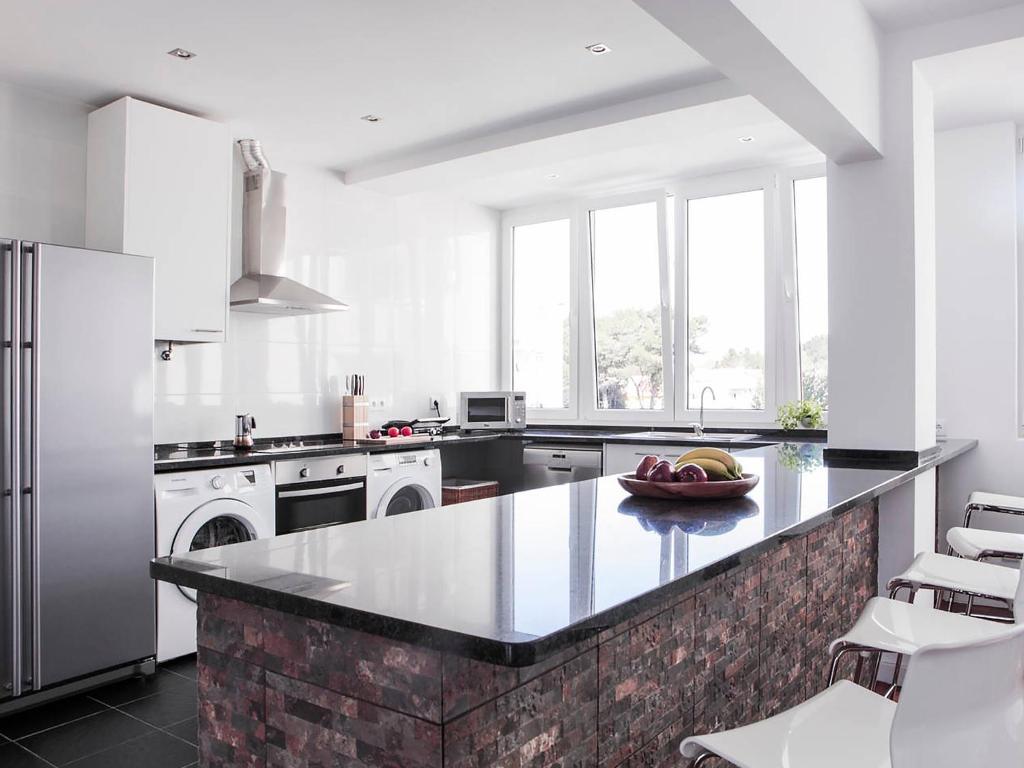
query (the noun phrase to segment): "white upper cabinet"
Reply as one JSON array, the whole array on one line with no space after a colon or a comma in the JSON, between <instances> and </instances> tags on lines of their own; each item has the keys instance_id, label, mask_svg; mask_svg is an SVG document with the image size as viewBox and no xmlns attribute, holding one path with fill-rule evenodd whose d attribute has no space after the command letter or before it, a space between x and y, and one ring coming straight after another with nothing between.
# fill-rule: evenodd
<instances>
[{"instance_id":1,"label":"white upper cabinet","mask_svg":"<svg viewBox=\"0 0 1024 768\"><path fill-rule=\"evenodd\" d=\"M160 340L225 342L228 312L232 141L228 126L126 97L91 113L88 122L86 241L87 247L155 257L155 337Z\"/></svg>"}]
</instances>

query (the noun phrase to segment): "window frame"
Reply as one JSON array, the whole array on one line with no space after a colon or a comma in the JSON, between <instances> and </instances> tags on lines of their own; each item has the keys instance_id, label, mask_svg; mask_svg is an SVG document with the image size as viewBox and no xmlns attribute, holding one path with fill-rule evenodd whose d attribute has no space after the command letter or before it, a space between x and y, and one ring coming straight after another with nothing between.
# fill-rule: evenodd
<instances>
[{"instance_id":1,"label":"window frame","mask_svg":"<svg viewBox=\"0 0 1024 768\"><path fill-rule=\"evenodd\" d=\"M699 409L688 409L687 340L688 312L687 299L688 267L686 214L688 200L762 189L764 193L765 291L765 406L763 410L715 409L705 413L706 424L765 428L776 424L778 405L800 398L799 300L798 296L794 181L826 176L826 164L816 163L740 171L695 179L688 179L624 194L579 197L555 203L509 210L502 213L502 258L500 367L502 387L512 388L513 322L513 228L567 218L570 223L570 338L569 408L527 409L527 423L546 424L574 423L688 426L699 418ZM661 282L662 334L666 408L659 410L598 410L593 302L593 272L590 211L654 201L658 203L659 270ZM669 243L667 205L674 205L674 231Z\"/></svg>"},{"instance_id":2,"label":"window frame","mask_svg":"<svg viewBox=\"0 0 1024 768\"><path fill-rule=\"evenodd\" d=\"M667 239L667 193L663 187L627 194L589 198L581 201L578 213L581 241L581 255L589 268L580 270L579 276L581 304L580 331L580 353L581 371L587 372L580 382L580 410L582 419L593 422L602 421L607 423L624 422L672 423L674 419L674 373L672 341L673 336L668 244ZM664 408L656 410L619 410L599 409L597 395L597 365L596 332L594 308L594 272L591 212L652 202L657 206L659 285L659 302L662 330L663 393Z\"/></svg>"},{"instance_id":3,"label":"window frame","mask_svg":"<svg viewBox=\"0 0 1024 768\"><path fill-rule=\"evenodd\" d=\"M742 424L759 425L776 422L779 387L779 371L776 329L778 296L777 286L777 229L775 219L778 210L775 185L775 173L771 169L732 173L680 183L672 189L675 194L676 272L674 288L676 295L675 339L683 339L676 362L679 382L676 388L675 414L677 422L694 423L699 421L699 408L688 408L689 382L687 370L689 310L688 303L689 264L688 241L688 201L761 190L763 192L764 216L764 284L765 290L764 313L765 339L764 408L760 410L734 409L715 409L705 412L705 424L709 423L708 414L713 414L712 422L723 424Z\"/></svg>"},{"instance_id":4,"label":"window frame","mask_svg":"<svg viewBox=\"0 0 1024 768\"><path fill-rule=\"evenodd\" d=\"M781 352L784 378L782 391L792 394L791 400L802 399L802 363L800 343L800 321L798 256L796 234L796 215L795 182L808 179L826 177L826 164L820 163L781 169L776 173L779 190L780 254L782 261L779 268L784 281L780 298L790 309L781 315L786 324L780 337L785 344ZM823 420L826 425L829 411L823 410Z\"/></svg>"},{"instance_id":5,"label":"window frame","mask_svg":"<svg viewBox=\"0 0 1024 768\"><path fill-rule=\"evenodd\" d=\"M527 422L540 421L577 421L579 417L579 302L578 277L580 273L576 205L567 202L550 205L536 206L504 212L502 216L503 259L501 296L502 300L501 376L502 388L512 389L514 385L514 280L514 259L513 234L515 227L568 219L570 228L569 279L569 308L570 316L569 339L570 353L569 376L569 404L567 408L527 408Z\"/></svg>"}]
</instances>

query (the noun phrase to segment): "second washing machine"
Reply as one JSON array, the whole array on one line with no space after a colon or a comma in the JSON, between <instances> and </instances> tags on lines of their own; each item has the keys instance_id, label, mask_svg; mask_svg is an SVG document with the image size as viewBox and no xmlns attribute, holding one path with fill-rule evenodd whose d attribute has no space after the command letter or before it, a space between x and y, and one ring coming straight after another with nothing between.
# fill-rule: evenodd
<instances>
[{"instance_id":1,"label":"second washing machine","mask_svg":"<svg viewBox=\"0 0 1024 768\"><path fill-rule=\"evenodd\" d=\"M368 458L367 477L367 519L376 519L441 506L441 481L442 473L439 450L433 449L386 453L370 454Z\"/></svg>"}]
</instances>

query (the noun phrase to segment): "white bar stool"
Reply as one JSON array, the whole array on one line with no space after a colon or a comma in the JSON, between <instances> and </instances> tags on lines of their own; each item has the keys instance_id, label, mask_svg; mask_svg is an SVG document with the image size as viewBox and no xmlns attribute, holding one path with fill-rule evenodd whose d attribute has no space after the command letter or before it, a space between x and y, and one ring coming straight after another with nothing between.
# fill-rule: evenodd
<instances>
[{"instance_id":1,"label":"white bar stool","mask_svg":"<svg viewBox=\"0 0 1024 768\"><path fill-rule=\"evenodd\" d=\"M1024 558L1024 534L995 531L977 528L955 527L948 530L946 538L951 553L972 560L982 560L993 558L1014 559L1019 560Z\"/></svg>"},{"instance_id":2,"label":"white bar stool","mask_svg":"<svg viewBox=\"0 0 1024 768\"><path fill-rule=\"evenodd\" d=\"M764 721L718 733L695 736L683 740L679 749L695 768L718 756L740 768L950 768L1024 765L1024 624L998 628L998 634L975 642L924 646L911 658L899 704L844 680L801 704Z\"/></svg>"},{"instance_id":3,"label":"white bar stool","mask_svg":"<svg viewBox=\"0 0 1024 768\"><path fill-rule=\"evenodd\" d=\"M958 554L962 557L978 560L990 558L1024 559L1024 535L970 528L974 512L985 511L1024 517L1024 497L996 494L976 491L970 494L965 509L963 526L952 528L947 534L948 554Z\"/></svg>"},{"instance_id":4,"label":"white bar stool","mask_svg":"<svg viewBox=\"0 0 1024 768\"><path fill-rule=\"evenodd\" d=\"M965 506L965 513L963 527L969 528L973 514L978 511L988 511L1005 514L1024 516L1024 497L1013 496L976 491L971 493Z\"/></svg>"},{"instance_id":5,"label":"white bar stool","mask_svg":"<svg viewBox=\"0 0 1024 768\"><path fill-rule=\"evenodd\" d=\"M870 599L851 630L831 643L829 650L831 658L828 686L836 681L840 659L848 653L875 654L872 682L877 680L882 653L894 653L900 657L912 656L924 646L945 642L968 643L986 639L1006 630L1000 623L950 613L927 606L913 604L882 597ZM1014 604L1014 612L1018 622L1024 615L1024 570L1019 575ZM885 696L890 697L897 688L899 670L898 666L892 683Z\"/></svg>"},{"instance_id":6,"label":"white bar stool","mask_svg":"<svg viewBox=\"0 0 1024 768\"><path fill-rule=\"evenodd\" d=\"M976 596L1003 600L1012 607L1017 622L1024 618L1024 570L931 553L920 553L905 573L889 581L890 598L871 598L852 629L831 643L828 686L834 684L842 657L853 652L876 655L871 679L872 685L877 679L883 652L898 654L892 683L886 693L887 698L897 690L903 657L914 655L922 646L944 641L967 642L984 639L997 631L999 623L969 616ZM913 596L921 588L947 590L968 595L968 614L961 616L913 604ZM905 603L894 599L903 588L911 589L911 602Z\"/></svg>"},{"instance_id":7,"label":"white bar stool","mask_svg":"<svg viewBox=\"0 0 1024 768\"><path fill-rule=\"evenodd\" d=\"M1019 578L1019 569L929 552L919 553L908 569L888 582L889 597L894 599L902 589L909 589L911 593L911 602L919 589L926 589L968 596L967 615L971 614L975 598L979 597L1003 602L1012 608Z\"/></svg>"}]
</instances>

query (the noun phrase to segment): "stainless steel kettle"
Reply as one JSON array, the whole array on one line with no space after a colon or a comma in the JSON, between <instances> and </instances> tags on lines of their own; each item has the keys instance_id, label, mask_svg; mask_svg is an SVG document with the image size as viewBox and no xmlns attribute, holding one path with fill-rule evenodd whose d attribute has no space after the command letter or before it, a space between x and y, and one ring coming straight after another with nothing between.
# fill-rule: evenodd
<instances>
[{"instance_id":1,"label":"stainless steel kettle","mask_svg":"<svg viewBox=\"0 0 1024 768\"><path fill-rule=\"evenodd\" d=\"M248 449L253 447L254 443L252 432L256 426L254 417L249 414L241 414L235 416L235 434L233 444L235 448Z\"/></svg>"}]
</instances>

